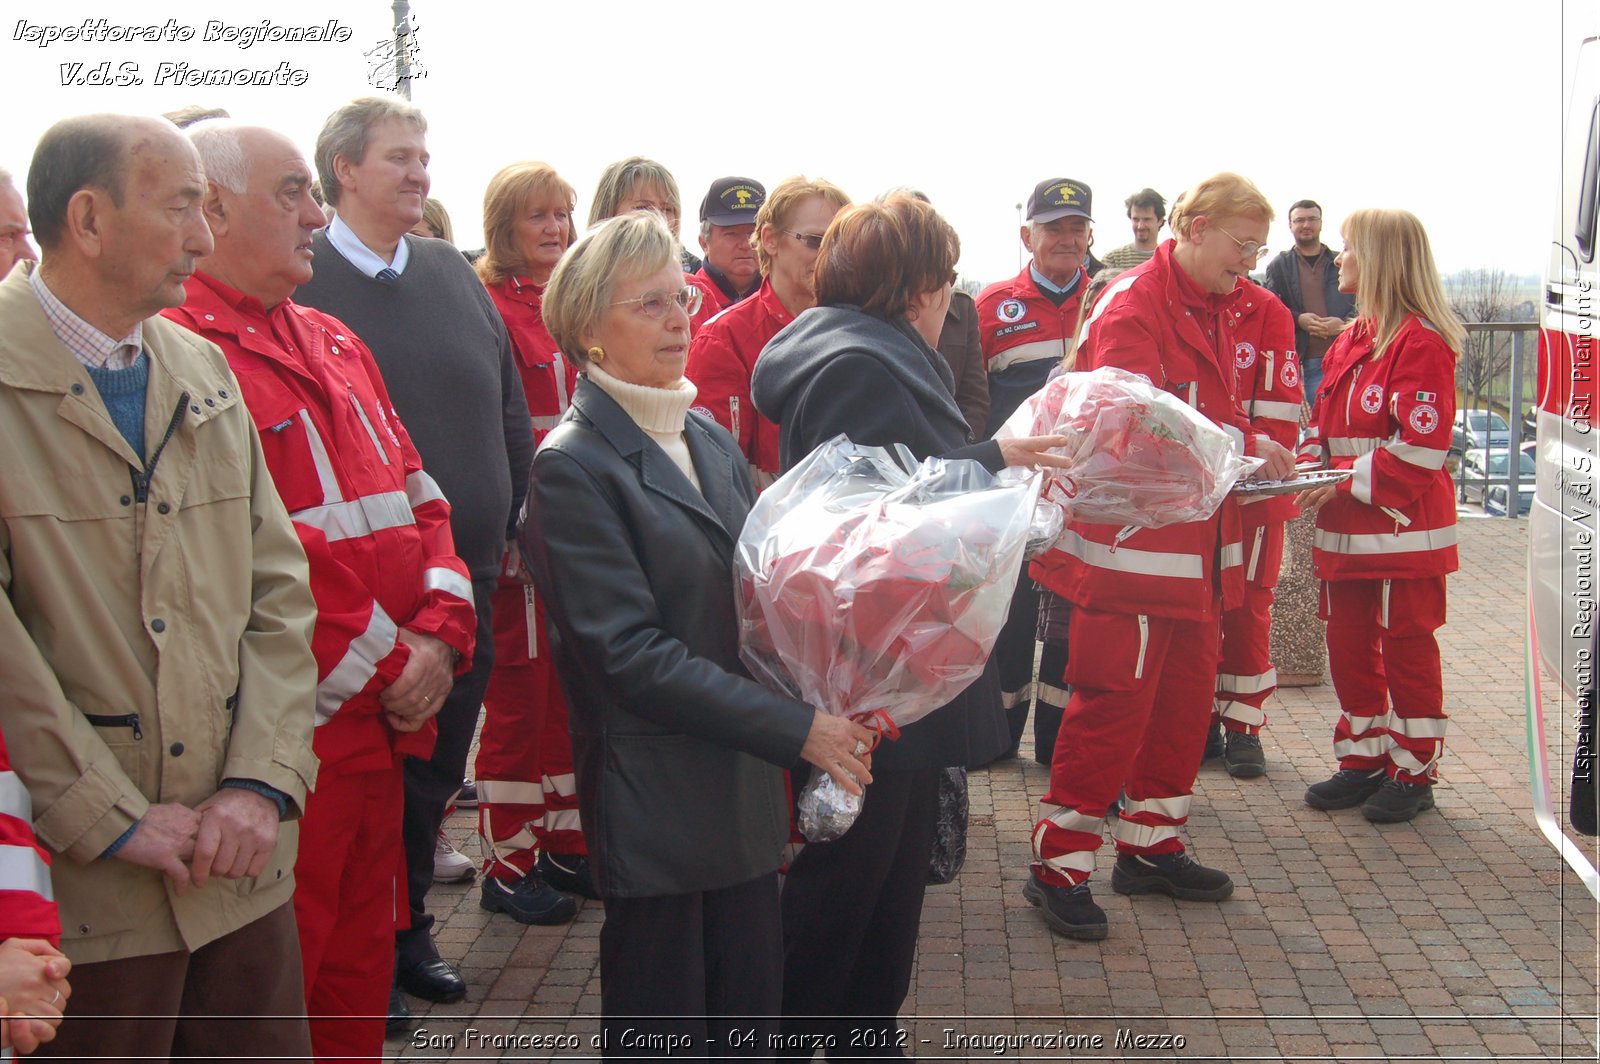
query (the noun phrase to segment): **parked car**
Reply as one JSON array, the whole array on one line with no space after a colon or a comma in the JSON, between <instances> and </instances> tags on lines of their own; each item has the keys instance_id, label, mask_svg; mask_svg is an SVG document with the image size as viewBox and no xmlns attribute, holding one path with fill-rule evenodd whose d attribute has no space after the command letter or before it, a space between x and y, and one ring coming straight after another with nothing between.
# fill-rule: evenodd
<instances>
[{"instance_id":1,"label":"parked car","mask_svg":"<svg viewBox=\"0 0 1600 1064\"><path fill-rule=\"evenodd\" d=\"M1463 470L1463 490L1467 500L1482 503L1485 513L1505 516L1507 508L1509 453L1504 450L1486 452L1482 449L1472 449L1465 452L1462 460ZM1533 457L1520 449L1517 453L1519 475L1517 516L1528 516L1535 494L1536 465Z\"/></svg>"},{"instance_id":2,"label":"parked car","mask_svg":"<svg viewBox=\"0 0 1600 1064\"><path fill-rule=\"evenodd\" d=\"M1474 409L1457 411L1453 427L1452 450L1459 454L1474 448L1506 448L1510 441L1510 426L1500 414L1491 410Z\"/></svg>"}]
</instances>

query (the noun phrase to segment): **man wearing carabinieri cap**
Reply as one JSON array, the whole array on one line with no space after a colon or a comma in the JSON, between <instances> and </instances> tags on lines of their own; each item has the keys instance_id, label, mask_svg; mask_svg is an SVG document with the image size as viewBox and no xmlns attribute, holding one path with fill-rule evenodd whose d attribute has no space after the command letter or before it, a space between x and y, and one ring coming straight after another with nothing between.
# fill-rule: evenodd
<instances>
[{"instance_id":1,"label":"man wearing carabinieri cap","mask_svg":"<svg viewBox=\"0 0 1600 1064\"><path fill-rule=\"evenodd\" d=\"M688 276L689 281L704 292L701 308L691 324L696 328L724 309L752 294L760 284L760 271L753 241L756 215L766 199L765 186L751 178L731 176L714 180L700 206L700 244L705 256L700 269Z\"/></svg>"},{"instance_id":2,"label":"man wearing carabinieri cap","mask_svg":"<svg viewBox=\"0 0 1600 1064\"><path fill-rule=\"evenodd\" d=\"M981 294L977 302L983 352L989 380L990 408L985 435L992 435L1027 397L1043 386L1051 369L1061 362L1087 309L1082 302L1090 278L1085 264L1092 237L1092 190L1081 181L1060 176L1039 182L1028 199L1026 221L1019 236L1032 258L1016 278L991 284ZM1066 697L1064 689L1034 683L1034 648L1039 596L1026 572L1018 582L1011 613L994 650L1014 748L1021 738L1034 701L1035 759L1048 766ZM1039 675L1060 677L1065 666L1064 648L1047 642Z\"/></svg>"}]
</instances>

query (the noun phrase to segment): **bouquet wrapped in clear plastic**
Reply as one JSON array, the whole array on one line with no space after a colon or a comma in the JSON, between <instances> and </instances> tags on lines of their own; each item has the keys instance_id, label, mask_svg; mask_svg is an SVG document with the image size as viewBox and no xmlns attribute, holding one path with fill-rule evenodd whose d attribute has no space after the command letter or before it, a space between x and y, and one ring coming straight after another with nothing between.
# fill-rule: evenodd
<instances>
[{"instance_id":1,"label":"bouquet wrapped in clear plastic","mask_svg":"<svg viewBox=\"0 0 1600 1064\"><path fill-rule=\"evenodd\" d=\"M1259 467L1261 460L1242 456L1227 432L1167 390L1154 387L1144 377L1110 366L1087 372L1061 374L1024 402L997 433L996 437L1059 434L1068 437L1067 447L1052 451L1072 459L1069 468L1048 470L1044 497L1059 504L1073 520L1150 528L1205 519L1213 514L1236 482Z\"/></svg>"},{"instance_id":2,"label":"bouquet wrapped in clear plastic","mask_svg":"<svg viewBox=\"0 0 1600 1064\"><path fill-rule=\"evenodd\" d=\"M748 517L735 551L742 658L758 681L829 713L859 719L888 737L954 698L980 675L1005 620L1030 531L1040 477L1018 471L991 474L975 461L928 459L919 465L901 448L903 467L883 448L854 445L843 434L825 443L761 494ZM813 842L837 837L854 821L860 802L820 773L802 796L802 830Z\"/></svg>"}]
</instances>

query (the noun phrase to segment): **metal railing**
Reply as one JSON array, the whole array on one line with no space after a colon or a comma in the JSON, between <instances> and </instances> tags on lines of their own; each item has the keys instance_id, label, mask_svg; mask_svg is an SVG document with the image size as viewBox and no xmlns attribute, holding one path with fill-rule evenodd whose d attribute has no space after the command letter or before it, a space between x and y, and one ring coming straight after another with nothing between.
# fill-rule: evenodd
<instances>
[{"instance_id":1,"label":"metal railing","mask_svg":"<svg viewBox=\"0 0 1600 1064\"><path fill-rule=\"evenodd\" d=\"M1533 437L1524 431L1524 397L1534 383L1528 374L1537 372L1536 359L1538 323L1529 322L1464 323L1470 339L1478 335L1488 335L1490 342L1498 344L1498 334L1509 334L1511 350L1507 374L1494 374L1485 393L1474 396L1465 396L1462 409L1470 408L1493 413L1501 400L1496 394L1496 384L1505 384L1504 404L1509 426L1508 440L1504 446L1507 455L1506 472L1502 478L1487 475L1489 460L1494 453L1502 449L1491 442L1493 436L1486 427L1481 447L1485 453L1485 474L1470 479L1486 509L1490 489L1503 486L1506 490L1505 516L1512 519L1519 518L1521 486L1525 479L1521 473L1520 453L1522 445ZM1465 501L1468 479L1464 460L1459 463L1456 476L1458 501ZM1464 445L1463 451L1474 448Z\"/></svg>"}]
</instances>

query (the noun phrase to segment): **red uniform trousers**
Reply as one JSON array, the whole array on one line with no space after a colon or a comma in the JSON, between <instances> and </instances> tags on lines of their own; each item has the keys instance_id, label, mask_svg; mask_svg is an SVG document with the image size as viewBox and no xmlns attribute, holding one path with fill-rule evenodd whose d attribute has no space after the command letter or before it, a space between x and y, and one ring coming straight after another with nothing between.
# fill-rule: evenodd
<instances>
[{"instance_id":1,"label":"red uniform trousers","mask_svg":"<svg viewBox=\"0 0 1600 1064\"><path fill-rule=\"evenodd\" d=\"M377 1061L383 1057L384 1023L393 976L395 931L402 917L409 923L401 836L403 773L399 763L385 770L358 772L324 771L300 821L301 839L293 902L299 937L312 1049L317 1060L354 1059Z\"/></svg>"},{"instance_id":2,"label":"red uniform trousers","mask_svg":"<svg viewBox=\"0 0 1600 1064\"><path fill-rule=\"evenodd\" d=\"M1118 853L1161 854L1183 850L1177 829L1186 822L1194 783L1203 753L1218 659L1219 631L1215 616L1193 620L1105 612L1074 606L1069 623L1069 653L1065 677L1072 690L1056 742L1050 783L1033 836L1034 872L1048 885L1069 886L1084 882L1093 870L1108 808L1125 789L1127 801L1112 832Z\"/></svg>"},{"instance_id":3,"label":"red uniform trousers","mask_svg":"<svg viewBox=\"0 0 1600 1064\"><path fill-rule=\"evenodd\" d=\"M1329 667L1342 709L1334 731L1334 747L1341 769L1368 770L1382 768L1403 782L1434 782L1442 750L1447 718L1442 709L1442 669L1435 631L1445 623L1446 581L1443 575L1413 579L1380 579L1323 581L1319 614L1327 623Z\"/></svg>"},{"instance_id":4,"label":"red uniform trousers","mask_svg":"<svg viewBox=\"0 0 1600 1064\"><path fill-rule=\"evenodd\" d=\"M503 579L493 598L493 622L496 657L484 698L485 714L474 771L479 793L479 831L484 875L512 882L532 871L540 849L553 854L583 855L587 853L579 821L567 710L546 637L542 605L535 600L532 587Z\"/></svg>"}]
</instances>

